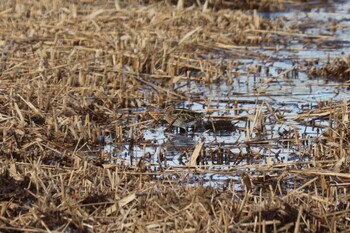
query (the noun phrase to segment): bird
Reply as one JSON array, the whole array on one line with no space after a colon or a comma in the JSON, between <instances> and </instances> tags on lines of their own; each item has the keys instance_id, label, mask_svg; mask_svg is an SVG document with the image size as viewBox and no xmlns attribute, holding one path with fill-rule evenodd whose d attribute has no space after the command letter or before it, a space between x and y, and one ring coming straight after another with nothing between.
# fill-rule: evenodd
<instances>
[{"instance_id":1,"label":"bird","mask_svg":"<svg viewBox=\"0 0 350 233\"><path fill-rule=\"evenodd\" d=\"M181 128L187 131L187 128L191 127L204 117L204 114L198 112L183 108L175 108L175 107L171 105L165 108L164 119L169 123L169 127L173 126Z\"/></svg>"}]
</instances>

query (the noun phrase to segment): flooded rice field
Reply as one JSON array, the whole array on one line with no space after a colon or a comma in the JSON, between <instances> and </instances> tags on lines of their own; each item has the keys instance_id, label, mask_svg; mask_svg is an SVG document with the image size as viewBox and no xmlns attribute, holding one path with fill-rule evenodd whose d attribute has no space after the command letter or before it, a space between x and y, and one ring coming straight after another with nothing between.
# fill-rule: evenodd
<instances>
[{"instance_id":1,"label":"flooded rice field","mask_svg":"<svg viewBox=\"0 0 350 233\"><path fill-rule=\"evenodd\" d=\"M266 174L266 167L281 164L285 167L293 167L306 168L314 162L313 156L320 140L325 140L324 133L335 125L334 121L317 113L318 108L342 104L346 107L350 92L349 83L344 83L341 77L325 77L314 72L330 63L334 57L347 58L343 55L349 53L350 38L346 36L350 31L350 18L346 9L350 10L350 3L335 3L330 13L328 8L319 8L314 11L294 11L271 14L261 13L263 17L267 16L273 18L281 17L290 25L297 25L312 19L301 34L295 36L291 41L283 43L274 48L235 46L228 50L218 50L208 56L204 53L199 55L214 68L213 75L202 74L201 69L204 64L194 61L183 77L178 78L173 84L165 99L178 107L190 109L205 114L205 117L187 132L175 127L169 132L168 123L161 117L164 113L164 106L120 109L119 114L129 114L131 125L144 126L132 132L137 134L137 139L128 137L124 142L119 142L112 136L106 138L107 144L103 149L112 155L112 161L130 166L146 166L157 179L178 179L173 173L183 173L187 184L217 186L225 186L232 182L238 183L235 190L244 190L244 184L240 182L243 171L251 171L260 175ZM141 121L140 115L150 114L156 121ZM332 28L339 20L343 23L342 29ZM251 168L251 164L261 164L261 169ZM195 163L191 160L193 156L197 156ZM208 79L206 83L200 82L203 78ZM172 92L180 94L174 97ZM139 117L132 117L135 113ZM200 154L196 151L199 147Z\"/></svg>"},{"instance_id":2,"label":"flooded rice field","mask_svg":"<svg viewBox=\"0 0 350 233\"><path fill-rule=\"evenodd\" d=\"M0 126L2 130L0 149L0 232L349 232L350 226L350 171L349 167L350 131L349 109L350 85L350 1L298 1L182 0L50 1L0 1Z\"/></svg>"}]
</instances>

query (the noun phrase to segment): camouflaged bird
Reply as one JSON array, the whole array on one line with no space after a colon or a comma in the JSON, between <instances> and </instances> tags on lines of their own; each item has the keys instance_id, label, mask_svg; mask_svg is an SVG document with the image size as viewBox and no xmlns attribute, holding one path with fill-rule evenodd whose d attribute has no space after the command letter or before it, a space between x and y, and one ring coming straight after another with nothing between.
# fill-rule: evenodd
<instances>
[{"instance_id":1,"label":"camouflaged bird","mask_svg":"<svg viewBox=\"0 0 350 233\"><path fill-rule=\"evenodd\" d=\"M167 106L165 110L164 118L170 125L171 126L179 127L184 129L187 130L187 128L191 127L204 117L204 114L187 109L181 108L176 108L173 106Z\"/></svg>"}]
</instances>

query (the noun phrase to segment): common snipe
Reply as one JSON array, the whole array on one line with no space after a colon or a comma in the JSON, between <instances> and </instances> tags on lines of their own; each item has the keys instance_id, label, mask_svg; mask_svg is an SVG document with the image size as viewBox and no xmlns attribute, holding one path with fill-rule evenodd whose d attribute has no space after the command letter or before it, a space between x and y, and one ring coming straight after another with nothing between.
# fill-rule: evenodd
<instances>
[{"instance_id":1,"label":"common snipe","mask_svg":"<svg viewBox=\"0 0 350 233\"><path fill-rule=\"evenodd\" d=\"M197 121L201 120L204 116L204 114L187 109L181 108L174 108L174 106L168 106L167 108L166 106L164 118L170 125L171 126L179 127L185 129L187 132L187 128L192 126L196 124Z\"/></svg>"}]
</instances>

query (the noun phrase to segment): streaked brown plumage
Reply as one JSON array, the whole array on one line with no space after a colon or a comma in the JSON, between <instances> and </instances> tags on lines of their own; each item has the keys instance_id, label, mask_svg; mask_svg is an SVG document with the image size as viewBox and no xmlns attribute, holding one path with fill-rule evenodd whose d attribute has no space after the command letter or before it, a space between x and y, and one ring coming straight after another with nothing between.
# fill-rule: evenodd
<instances>
[{"instance_id":1,"label":"streaked brown plumage","mask_svg":"<svg viewBox=\"0 0 350 233\"><path fill-rule=\"evenodd\" d=\"M173 126L182 128L186 130L187 130L187 128L192 126L194 125L200 120L204 117L204 114L190 110L181 108L174 108L174 106L168 106L165 110L164 118L169 124Z\"/></svg>"}]
</instances>

